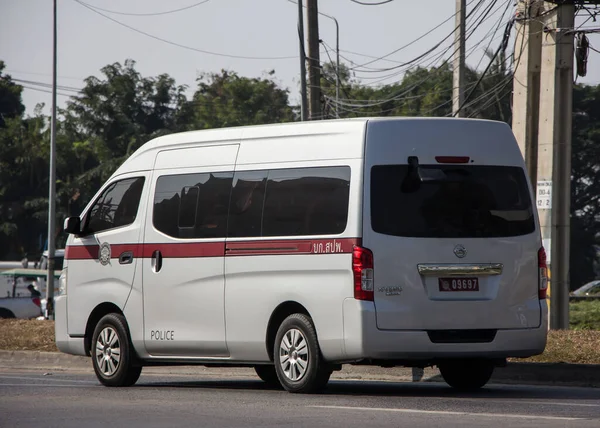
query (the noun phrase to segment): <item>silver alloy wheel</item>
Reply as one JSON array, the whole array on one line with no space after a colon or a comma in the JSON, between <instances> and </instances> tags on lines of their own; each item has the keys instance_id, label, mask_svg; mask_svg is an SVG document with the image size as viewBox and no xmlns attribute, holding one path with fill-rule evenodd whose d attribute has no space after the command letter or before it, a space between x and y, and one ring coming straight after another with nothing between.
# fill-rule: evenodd
<instances>
[{"instance_id":1,"label":"silver alloy wheel","mask_svg":"<svg viewBox=\"0 0 600 428\"><path fill-rule=\"evenodd\" d=\"M297 329L291 329L286 332L281 340L279 354L281 368L287 378L293 381L298 381L303 378L308 368L309 356L309 351L307 342L305 337L301 331Z\"/></svg>"},{"instance_id":2,"label":"silver alloy wheel","mask_svg":"<svg viewBox=\"0 0 600 428\"><path fill-rule=\"evenodd\" d=\"M99 333L96 343L96 361L99 368L105 376L112 376L118 369L121 355L120 342L117 333L113 327L107 326Z\"/></svg>"}]
</instances>

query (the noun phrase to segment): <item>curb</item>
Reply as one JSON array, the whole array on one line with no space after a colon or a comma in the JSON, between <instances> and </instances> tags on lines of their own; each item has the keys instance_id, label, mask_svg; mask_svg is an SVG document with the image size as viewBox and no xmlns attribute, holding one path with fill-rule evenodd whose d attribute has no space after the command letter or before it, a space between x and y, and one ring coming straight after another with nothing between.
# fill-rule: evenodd
<instances>
[{"instance_id":1,"label":"curb","mask_svg":"<svg viewBox=\"0 0 600 428\"><path fill-rule=\"evenodd\" d=\"M489 383L494 384L515 384L590 387L600 388L600 365L556 363L509 363L506 367L497 368ZM13 369L55 371L80 371L93 373L90 357L77 356L56 352L24 351L0 351L0 369ZM444 382L437 368L428 367L423 370L400 367L388 368L373 366L362 366L344 365L342 370L333 373L332 380L355 380L397 382ZM195 366L171 366L169 367L146 367L143 373L158 375L192 375L215 378L249 377L256 378L253 368L231 368Z\"/></svg>"}]
</instances>

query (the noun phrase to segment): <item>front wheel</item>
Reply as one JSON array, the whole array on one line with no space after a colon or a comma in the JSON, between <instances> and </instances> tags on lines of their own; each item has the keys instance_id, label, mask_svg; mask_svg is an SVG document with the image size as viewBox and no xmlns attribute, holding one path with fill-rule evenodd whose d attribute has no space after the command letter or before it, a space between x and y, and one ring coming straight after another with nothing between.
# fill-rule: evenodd
<instances>
[{"instance_id":1,"label":"front wheel","mask_svg":"<svg viewBox=\"0 0 600 428\"><path fill-rule=\"evenodd\" d=\"M466 391L471 391L479 389L488 383L494 371L494 365L492 361L484 360L458 360L456 361L449 361L443 362L438 365L440 372L446 383L457 390Z\"/></svg>"},{"instance_id":2,"label":"front wheel","mask_svg":"<svg viewBox=\"0 0 600 428\"><path fill-rule=\"evenodd\" d=\"M124 317L119 314L112 313L105 316L98 322L93 335L91 352L93 365L96 375L99 380L103 385L117 387L134 385L141 373L142 367L137 361L133 347L129 339L128 328Z\"/></svg>"},{"instance_id":3,"label":"front wheel","mask_svg":"<svg viewBox=\"0 0 600 428\"><path fill-rule=\"evenodd\" d=\"M304 314L294 314L287 317L280 326L277 333L274 346L274 360L277 377L285 390L296 393L315 393L325 387L332 373L331 368L323 361L318 342L315 328L310 317Z\"/></svg>"}]
</instances>

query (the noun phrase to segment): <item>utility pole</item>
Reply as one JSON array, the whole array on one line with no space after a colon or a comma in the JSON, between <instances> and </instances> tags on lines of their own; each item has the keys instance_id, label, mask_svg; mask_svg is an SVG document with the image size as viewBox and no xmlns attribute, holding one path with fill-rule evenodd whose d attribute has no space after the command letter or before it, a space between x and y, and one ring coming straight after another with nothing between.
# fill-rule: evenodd
<instances>
[{"instance_id":1,"label":"utility pole","mask_svg":"<svg viewBox=\"0 0 600 428\"><path fill-rule=\"evenodd\" d=\"M538 143L541 59L543 22L538 17L544 0L520 0L517 6L517 17L515 25L516 31L513 88L513 107L512 129L523 155L532 186L536 186L537 181Z\"/></svg>"},{"instance_id":2,"label":"utility pole","mask_svg":"<svg viewBox=\"0 0 600 428\"><path fill-rule=\"evenodd\" d=\"M466 10L466 0L456 0L455 31L453 69L453 95L452 112L454 117L464 117L464 111L460 109L464 102L465 90L465 32Z\"/></svg>"},{"instance_id":3,"label":"utility pole","mask_svg":"<svg viewBox=\"0 0 600 428\"><path fill-rule=\"evenodd\" d=\"M48 319L54 319L54 272L55 250L55 224L56 218L55 214L56 204L56 128L57 72L57 0L53 0L53 59L52 82L52 101L51 124L50 155L50 161L48 214L48 265L46 287L47 307L47 315Z\"/></svg>"},{"instance_id":4,"label":"utility pole","mask_svg":"<svg viewBox=\"0 0 600 428\"><path fill-rule=\"evenodd\" d=\"M323 12L319 12L319 14L329 18L335 22L336 28L336 107L337 105L336 112L336 117L339 118L339 104L340 82L340 62L339 57L340 59L339 50L339 24L336 18Z\"/></svg>"},{"instance_id":5,"label":"utility pole","mask_svg":"<svg viewBox=\"0 0 600 428\"><path fill-rule=\"evenodd\" d=\"M309 67L309 92L310 120L321 119L321 102L320 79L320 58L319 51L320 47L318 21L318 0L307 0L308 41L309 55L308 61Z\"/></svg>"},{"instance_id":6,"label":"utility pole","mask_svg":"<svg viewBox=\"0 0 600 428\"><path fill-rule=\"evenodd\" d=\"M538 161L537 176L538 206L542 235L546 248L550 247L551 294L550 329L569 329L569 268L570 246L570 206L572 115L573 62L574 54L574 16L575 8L573 4L544 2L541 66L539 132L538 141ZM540 208L540 189L546 189Z\"/></svg>"},{"instance_id":7,"label":"utility pole","mask_svg":"<svg viewBox=\"0 0 600 428\"><path fill-rule=\"evenodd\" d=\"M303 0L298 0L298 32L299 36L300 58L300 67L301 89L301 121L306 121L308 116L307 111L307 102L306 79L306 59L304 41L304 39Z\"/></svg>"}]
</instances>

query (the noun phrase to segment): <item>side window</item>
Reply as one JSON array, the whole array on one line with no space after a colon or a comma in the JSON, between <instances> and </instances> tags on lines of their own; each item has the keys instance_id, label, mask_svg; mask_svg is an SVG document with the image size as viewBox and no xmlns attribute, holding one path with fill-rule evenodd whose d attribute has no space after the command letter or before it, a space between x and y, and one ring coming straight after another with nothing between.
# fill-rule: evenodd
<instances>
[{"instance_id":1,"label":"side window","mask_svg":"<svg viewBox=\"0 0 600 428\"><path fill-rule=\"evenodd\" d=\"M289 236L331 234L338 234L344 231L347 223L350 179L350 167L336 167L311 168L276 170L270 170L267 183L262 228L263 236Z\"/></svg>"},{"instance_id":2,"label":"side window","mask_svg":"<svg viewBox=\"0 0 600 428\"><path fill-rule=\"evenodd\" d=\"M144 184L144 177L130 178L114 182L105 189L90 209L86 228L85 229L86 233L97 233L106 230L131 224L135 221Z\"/></svg>"},{"instance_id":3,"label":"side window","mask_svg":"<svg viewBox=\"0 0 600 428\"><path fill-rule=\"evenodd\" d=\"M227 228L227 216L233 173L203 173L199 174L186 174L162 176L158 178L154 197L153 226L159 231L174 238L190 239L195 238L212 238L225 237Z\"/></svg>"},{"instance_id":4,"label":"side window","mask_svg":"<svg viewBox=\"0 0 600 428\"><path fill-rule=\"evenodd\" d=\"M237 172L234 177L229 211L228 230L228 237L257 237L262 235L261 226L262 215L268 171Z\"/></svg>"}]
</instances>

